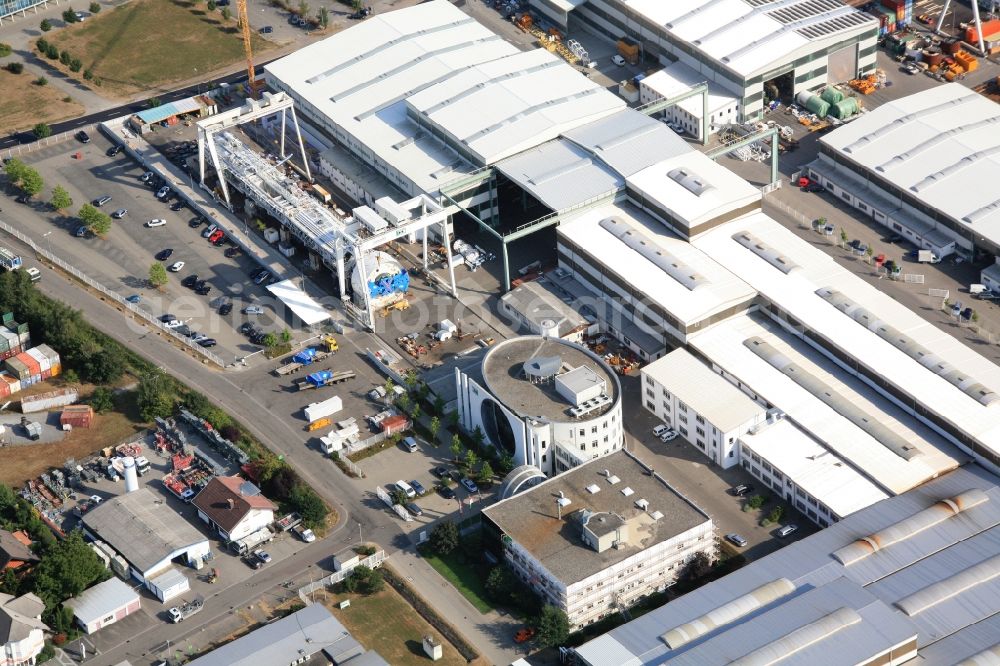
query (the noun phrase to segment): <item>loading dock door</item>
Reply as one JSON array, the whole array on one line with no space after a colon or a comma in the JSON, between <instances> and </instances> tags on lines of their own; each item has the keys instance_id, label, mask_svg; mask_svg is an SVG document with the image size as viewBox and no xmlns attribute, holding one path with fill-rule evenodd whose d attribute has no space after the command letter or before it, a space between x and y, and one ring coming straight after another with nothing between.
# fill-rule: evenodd
<instances>
[{"instance_id":1,"label":"loading dock door","mask_svg":"<svg viewBox=\"0 0 1000 666\"><path fill-rule=\"evenodd\" d=\"M827 80L828 84L836 84L845 82L856 78L857 72L857 45L852 45L843 48L829 55L828 60Z\"/></svg>"}]
</instances>

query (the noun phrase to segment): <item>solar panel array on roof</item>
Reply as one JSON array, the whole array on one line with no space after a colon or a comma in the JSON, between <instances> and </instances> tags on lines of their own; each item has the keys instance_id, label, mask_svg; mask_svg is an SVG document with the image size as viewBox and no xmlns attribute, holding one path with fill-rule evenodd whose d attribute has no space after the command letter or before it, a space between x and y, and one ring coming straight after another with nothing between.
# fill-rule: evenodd
<instances>
[{"instance_id":1,"label":"solar panel array on roof","mask_svg":"<svg viewBox=\"0 0 1000 666\"><path fill-rule=\"evenodd\" d=\"M641 236L627 222L614 218L607 218L600 221L600 226L613 235L631 249L635 251L690 290L709 284L708 280L672 255Z\"/></svg>"},{"instance_id":2,"label":"solar panel array on roof","mask_svg":"<svg viewBox=\"0 0 1000 666\"><path fill-rule=\"evenodd\" d=\"M901 351L905 353L932 372L945 379L984 406L990 406L1000 400L1000 395L974 378L961 372L926 348L877 318L866 309L859 306L852 300L833 288L824 287L816 290L816 294L842 312L878 335Z\"/></svg>"}]
</instances>

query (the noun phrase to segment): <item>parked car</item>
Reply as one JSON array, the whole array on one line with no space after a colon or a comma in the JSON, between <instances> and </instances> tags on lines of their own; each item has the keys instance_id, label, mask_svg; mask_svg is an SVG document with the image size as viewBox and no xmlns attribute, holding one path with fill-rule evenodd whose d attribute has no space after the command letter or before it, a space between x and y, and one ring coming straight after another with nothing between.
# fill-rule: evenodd
<instances>
[{"instance_id":1,"label":"parked car","mask_svg":"<svg viewBox=\"0 0 1000 666\"><path fill-rule=\"evenodd\" d=\"M806 192L816 193L826 191L823 185L819 183L815 182L811 182L801 189Z\"/></svg>"},{"instance_id":2,"label":"parked car","mask_svg":"<svg viewBox=\"0 0 1000 666\"><path fill-rule=\"evenodd\" d=\"M219 310L218 308L218 313L223 316L230 314L233 308L232 302L226 301L220 305Z\"/></svg>"},{"instance_id":3,"label":"parked car","mask_svg":"<svg viewBox=\"0 0 1000 666\"><path fill-rule=\"evenodd\" d=\"M660 437L661 441L665 443L666 442L671 441L679 436L678 432L671 428L663 432Z\"/></svg>"},{"instance_id":4,"label":"parked car","mask_svg":"<svg viewBox=\"0 0 1000 666\"><path fill-rule=\"evenodd\" d=\"M214 239L210 239L210 241L213 245L217 247L223 245L227 239L224 234L220 230L217 234Z\"/></svg>"},{"instance_id":5,"label":"parked car","mask_svg":"<svg viewBox=\"0 0 1000 666\"><path fill-rule=\"evenodd\" d=\"M253 282L257 285L259 285L270 278L271 274L266 269L256 277Z\"/></svg>"},{"instance_id":6,"label":"parked car","mask_svg":"<svg viewBox=\"0 0 1000 666\"><path fill-rule=\"evenodd\" d=\"M797 531L798 527L796 524L789 524L782 527L778 532L779 538L784 538L788 536Z\"/></svg>"},{"instance_id":7,"label":"parked car","mask_svg":"<svg viewBox=\"0 0 1000 666\"><path fill-rule=\"evenodd\" d=\"M163 200L167 198L172 190L167 186L162 186L156 193L156 198Z\"/></svg>"},{"instance_id":8,"label":"parked car","mask_svg":"<svg viewBox=\"0 0 1000 666\"><path fill-rule=\"evenodd\" d=\"M206 295L210 293L212 288L209 284L203 284L196 287L194 292L200 295Z\"/></svg>"},{"instance_id":9,"label":"parked car","mask_svg":"<svg viewBox=\"0 0 1000 666\"><path fill-rule=\"evenodd\" d=\"M169 313L165 313L158 318L160 322L165 322L172 321L177 319L176 315Z\"/></svg>"},{"instance_id":10,"label":"parked car","mask_svg":"<svg viewBox=\"0 0 1000 666\"><path fill-rule=\"evenodd\" d=\"M267 552L263 550L258 550L254 552L254 556L262 562L266 564L271 562L272 560L271 556Z\"/></svg>"},{"instance_id":11,"label":"parked car","mask_svg":"<svg viewBox=\"0 0 1000 666\"><path fill-rule=\"evenodd\" d=\"M90 143L91 140L89 136L86 131L81 130L75 134L75 138L81 142L85 144Z\"/></svg>"},{"instance_id":12,"label":"parked car","mask_svg":"<svg viewBox=\"0 0 1000 666\"><path fill-rule=\"evenodd\" d=\"M217 341L213 338L202 339L197 343L204 348L216 347Z\"/></svg>"},{"instance_id":13,"label":"parked car","mask_svg":"<svg viewBox=\"0 0 1000 666\"><path fill-rule=\"evenodd\" d=\"M74 235L81 238L87 236L88 232L88 227L84 225L78 225L74 231Z\"/></svg>"},{"instance_id":14,"label":"parked car","mask_svg":"<svg viewBox=\"0 0 1000 666\"><path fill-rule=\"evenodd\" d=\"M479 491L478 487L475 482L470 479L466 477L461 479L460 484L470 493L476 493Z\"/></svg>"},{"instance_id":15,"label":"parked car","mask_svg":"<svg viewBox=\"0 0 1000 666\"><path fill-rule=\"evenodd\" d=\"M118 155L122 150L122 145L114 145L106 151L106 155L110 157L114 157Z\"/></svg>"},{"instance_id":16,"label":"parked car","mask_svg":"<svg viewBox=\"0 0 1000 666\"><path fill-rule=\"evenodd\" d=\"M438 485L438 492L443 498L447 500L452 500L457 498L456 493L449 487L442 485Z\"/></svg>"},{"instance_id":17,"label":"parked car","mask_svg":"<svg viewBox=\"0 0 1000 666\"><path fill-rule=\"evenodd\" d=\"M128 302L134 304L138 304L141 300L141 296L138 294L133 294L124 299Z\"/></svg>"},{"instance_id":18,"label":"parked car","mask_svg":"<svg viewBox=\"0 0 1000 666\"><path fill-rule=\"evenodd\" d=\"M254 328L253 322L244 322L238 329L241 334L248 335Z\"/></svg>"},{"instance_id":19,"label":"parked car","mask_svg":"<svg viewBox=\"0 0 1000 666\"><path fill-rule=\"evenodd\" d=\"M213 224L204 229L201 233L202 237L207 239L215 233L218 229L218 225Z\"/></svg>"},{"instance_id":20,"label":"parked car","mask_svg":"<svg viewBox=\"0 0 1000 666\"><path fill-rule=\"evenodd\" d=\"M185 205L183 201L176 201L170 205L170 210L173 211L180 211L184 206Z\"/></svg>"},{"instance_id":21,"label":"parked car","mask_svg":"<svg viewBox=\"0 0 1000 666\"><path fill-rule=\"evenodd\" d=\"M754 490L754 486L747 484L741 484L734 487L730 491L732 495L741 497L748 494Z\"/></svg>"},{"instance_id":22,"label":"parked car","mask_svg":"<svg viewBox=\"0 0 1000 666\"><path fill-rule=\"evenodd\" d=\"M418 505L412 502L405 504L405 508L411 515L416 516L422 516L422 511Z\"/></svg>"},{"instance_id":23,"label":"parked car","mask_svg":"<svg viewBox=\"0 0 1000 666\"><path fill-rule=\"evenodd\" d=\"M30 203L30 199L31 198L26 195L22 194L23 195L20 195L15 198L15 202L16 202L20 204L26 204Z\"/></svg>"},{"instance_id":24,"label":"parked car","mask_svg":"<svg viewBox=\"0 0 1000 666\"><path fill-rule=\"evenodd\" d=\"M179 261L172 264L167 268L172 272L179 272L184 266L186 262Z\"/></svg>"},{"instance_id":25,"label":"parked car","mask_svg":"<svg viewBox=\"0 0 1000 666\"><path fill-rule=\"evenodd\" d=\"M611 57L611 61L617 66L621 67L626 64L625 58L618 54L616 54Z\"/></svg>"},{"instance_id":26,"label":"parked car","mask_svg":"<svg viewBox=\"0 0 1000 666\"><path fill-rule=\"evenodd\" d=\"M664 424L659 424L653 427L653 434L657 437L661 437L669 428Z\"/></svg>"},{"instance_id":27,"label":"parked car","mask_svg":"<svg viewBox=\"0 0 1000 666\"><path fill-rule=\"evenodd\" d=\"M403 439L401 443L405 450L412 453L417 452L419 448L415 439L415 438L407 436Z\"/></svg>"},{"instance_id":28,"label":"parked car","mask_svg":"<svg viewBox=\"0 0 1000 666\"><path fill-rule=\"evenodd\" d=\"M184 278L181 282L182 286L189 288L194 288L198 282L199 278L195 273Z\"/></svg>"},{"instance_id":29,"label":"parked car","mask_svg":"<svg viewBox=\"0 0 1000 666\"><path fill-rule=\"evenodd\" d=\"M260 34L271 34L273 31L273 27L271 26L264 26L259 29Z\"/></svg>"},{"instance_id":30,"label":"parked car","mask_svg":"<svg viewBox=\"0 0 1000 666\"><path fill-rule=\"evenodd\" d=\"M115 219L120 219L124 218L127 214L128 210L124 208L120 208L122 209L118 209L111 214L111 217Z\"/></svg>"},{"instance_id":31,"label":"parked car","mask_svg":"<svg viewBox=\"0 0 1000 666\"><path fill-rule=\"evenodd\" d=\"M297 534L304 542L309 543L316 541L316 537L314 533L311 529L306 528L298 531Z\"/></svg>"},{"instance_id":32,"label":"parked car","mask_svg":"<svg viewBox=\"0 0 1000 666\"><path fill-rule=\"evenodd\" d=\"M146 222L145 225L148 228L153 228L167 225L166 224L166 220L161 218L156 218L158 219L153 219Z\"/></svg>"},{"instance_id":33,"label":"parked car","mask_svg":"<svg viewBox=\"0 0 1000 666\"><path fill-rule=\"evenodd\" d=\"M224 256L227 258L234 258L240 254L240 249L236 247L230 247L225 250Z\"/></svg>"},{"instance_id":34,"label":"parked car","mask_svg":"<svg viewBox=\"0 0 1000 666\"><path fill-rule=\"evenodd\" d=\"M433 469L432 472L433 475L439 478L446 478L448 475L448 468L444 466L438 466Z\"/></svg>"},{"instance_id":35,"label":"parked car","mask_svg":"<svg viewBox=\"0 0 1000 666\"><path fill-rule=\"evenodd\" d=\"M421 483L415 480L411 480L409 483L410 485L418 495L423 495L426 491L425 487L423 487Z\"/></svg>"},{"instance_id":36,"label":"parked car","mask_svg":"<svg viewBox=\"0 0 1000 666\"><path fill-rule=\"evenodd\" d=\"M103 195L90 202L96 207L101 207L112 200L112 197L109 195Z\"/></svg>"},{"instance_id":37,"label":"parked car","mask_svg":"<svg viewBox=\"0 0 1000 666\"><path fill-rule=\"evenodd\" d=\"M403 493L405 497L410 498L414 498L416 495L416 491L409 484L402 480L398 480L395 484L396 489Z\"/></svg>"},{"instance_id":38,"label":"parked car","mask_svg":"<svg viewBox=\"0 0 1000 666\"><path fill-rule=\"evenodd\" d=\"M748 545L747 539L736 533L730 533L725 535L725 539L738 547L742 548Z\"/></svg>"},{"instance_id":39,"label":"parked car","mask_svg":"<svg viewBox=\"0 0 1000 666\"><path fill-rule=\"evenodd\" d=\"M155 255L155 258L159 261L164 261L172 255L173 251L171 248L167 248L162 250Z\"/></svg>"},{"instance_id":40,"label":"parked car","mask_svg":"<svg viewBox=\"0 0 1000 666\"><path fill-rule=\"evenodd\" d=\"M140 176L140 181L144 183L149 183L153 179L155 174L151 171L147 171Z\"/></svg>"},{"instance_id":41,"label":"parked car","mask_svg":"<svg viewBox=\"0 0 1000 666\"><path fill-rule=\"evenodd\" d=\"M192 228L196 228L200 226L204 222L204 218L200 217L201 216L197 216L190 219L188 225Z\"/></svg>"},{"instance_id":42,"label":"parked car","mask_svg":"<svg viewBox=\"0 0 1000 666\"><path fill-rule=\"evenodd\" d=\"M168 321L164 322L164 327L170 329L174 329L182 326L182 322L180 320L175 319Z\"/></svg>"}]
</instances>

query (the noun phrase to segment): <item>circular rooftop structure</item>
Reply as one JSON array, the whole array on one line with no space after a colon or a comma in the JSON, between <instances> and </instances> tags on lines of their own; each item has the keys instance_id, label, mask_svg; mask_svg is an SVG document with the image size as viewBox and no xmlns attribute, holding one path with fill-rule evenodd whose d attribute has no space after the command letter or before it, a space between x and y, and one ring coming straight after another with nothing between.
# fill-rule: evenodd
<instances>
[{"instance_id":1,"label":"circular rooftop structure","mask_svg":"<svg viewBox=\"0 0 1000 666\"><path fill-rule=\"evenodd\" d=\"M500 499L507 499L522 491L532 487L546 480L547 477L535 465L521 465L513 470L505 476L500 489L499 495Z\"/></svg>"},{"instance_id":2,"label":"circular rooftop structure","mask_svg":"<svg viewBox=\"0 0 1000 666\"><path fill-rule=\"evenodd\" d=\"M527 417L547 422L568 423L596 418L616 407L622 398L620 384L611 367L598 356L580 345L560 339L537 336L523 336L505 341L492 347L482 360L482 374L485 385L497 402L520 417Z\"/></svg>"}]
</instances>

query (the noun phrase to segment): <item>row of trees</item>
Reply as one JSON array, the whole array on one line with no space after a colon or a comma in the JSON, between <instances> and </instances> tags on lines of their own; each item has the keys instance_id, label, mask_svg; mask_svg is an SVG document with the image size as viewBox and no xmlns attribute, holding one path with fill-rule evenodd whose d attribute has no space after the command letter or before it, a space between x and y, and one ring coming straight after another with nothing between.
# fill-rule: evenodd
<instances>
[{"instance_id":1,"label":"row of trees","mask_svg":"<svg viewBox=\"0 0 1000 666\"><path fill-rule=\"evenodd\" d=\"M9 182L20 189L23 193L30 197L34 196L40 193L44 187L44 182L41 176L37 170L25 164L20 160L16 158L11 158L4 166L4 170Z\"/></svg>"},{"instance_id":2,"label":"row of trees","mask_svg":"<svg viewBox=\"0 0 1000 666\"><path fill-rule=\"evenodd\" d=\"M49 42L43 38L39 38L36 42L36 47L40 53L44 55L51 60L57 60L67 67L73 72L79 72L82 68L82 61L73 57L69 51L64 49L60 51L57 45Z\"/></svg>"}]
</instances>

